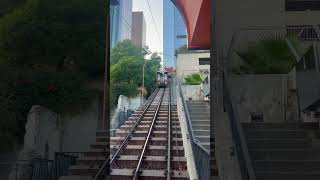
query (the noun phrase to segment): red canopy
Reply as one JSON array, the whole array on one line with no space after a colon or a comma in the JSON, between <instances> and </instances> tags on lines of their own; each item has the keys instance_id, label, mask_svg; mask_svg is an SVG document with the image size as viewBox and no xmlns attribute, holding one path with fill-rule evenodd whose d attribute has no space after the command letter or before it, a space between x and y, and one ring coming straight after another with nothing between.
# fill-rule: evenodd
<instances>
[{"instance_id":1,"label":"red canopy","mask_svg":"<svg viewBox=\"0 0 320 180\"><path fill-rule=\"evenodd\" d=\"M185 20L188 36L188 49L210 49L210 0L171 0L176 6L179 9Z\"/></svg>"}]
</instances>

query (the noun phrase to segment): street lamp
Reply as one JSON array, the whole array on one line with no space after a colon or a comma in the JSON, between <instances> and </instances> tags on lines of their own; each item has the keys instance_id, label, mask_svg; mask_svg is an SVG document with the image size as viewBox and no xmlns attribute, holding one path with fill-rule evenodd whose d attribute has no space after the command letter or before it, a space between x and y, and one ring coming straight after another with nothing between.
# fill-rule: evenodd
<instances>
[{"instance_id":1,"label":"street lamp","mask_svg":"<svg viewBox=\"0 0 320 180\"><path fill-rule=\"evenodd\" d=\"M144 94L143 96L144 86L144 78L145 70L146 60L144 60L143 69L143 74L142 83L141 94L141 98L140 105L142 105L144 100Z\"/></svg>"}]
</instances>

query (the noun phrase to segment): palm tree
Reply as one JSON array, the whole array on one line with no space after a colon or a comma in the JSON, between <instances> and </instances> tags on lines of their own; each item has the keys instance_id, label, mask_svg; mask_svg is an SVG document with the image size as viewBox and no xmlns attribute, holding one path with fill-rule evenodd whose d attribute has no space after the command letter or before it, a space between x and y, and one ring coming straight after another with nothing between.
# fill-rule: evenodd
<instances>
[{"instance_id":1,"label":"palm tree","mask_svg":"<svg viewBox=\"0 0 320 180\"><path fill-rule=\"evenodd\" d=\"M236 54L244 61L244 65L240 65L240 74L282 74L290 72L292 68L296 65L297 59L292 49L293 47L300 58L306 51L306 49L296 35L292 34L288 36L266 33L261 35L257 42L254 43L250 42L248 47L244 48L240 50L235 50Z\"/></svg>"}]
</instances>

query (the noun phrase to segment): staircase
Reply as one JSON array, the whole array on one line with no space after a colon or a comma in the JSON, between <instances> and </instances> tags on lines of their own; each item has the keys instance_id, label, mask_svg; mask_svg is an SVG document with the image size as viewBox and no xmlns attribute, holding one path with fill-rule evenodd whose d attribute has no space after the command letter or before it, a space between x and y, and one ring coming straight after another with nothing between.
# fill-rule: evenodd
<instances>
[{"instance_id":1,"label":"staircase","mask_svg":"<svg viewBox=\"0 0 320 180\"><path fill-rule=\"evenodd\" d=\"M194 100L188 100L190 101L186 101L188 109L192 124L192 126L194 133L196 139L199 140L199 144L209 152L210 150L210 106L208 101Z\"/></svg>"},{"instance_id":2,"label":"staircase","mask_svg":"<svg viewBox=\"0 0 320 180\"><path fill-rule=\"evenodd\" d=\"M320 138L319 123L242 123L243 129L245 134L249 152L256 176L257 180L320 180Z\"/></svg>"},{"instance_id":3,"label":"staircase","mask_svg":"<svg viewBox=\"0 0 320 180\"><path fill-rule=\"evenodd\" d=\"M211 179L219 180L218 172L218 168L217 168L215 155L214 148L210 150L210 106L209 101L199 100L188 100L190 101L186 101L192 125L193 130L195 137L199 142L200 145L210 153L210 173ZM212 143L214 143L214 139L213 138Z\"/></svg>"}]
</instances>

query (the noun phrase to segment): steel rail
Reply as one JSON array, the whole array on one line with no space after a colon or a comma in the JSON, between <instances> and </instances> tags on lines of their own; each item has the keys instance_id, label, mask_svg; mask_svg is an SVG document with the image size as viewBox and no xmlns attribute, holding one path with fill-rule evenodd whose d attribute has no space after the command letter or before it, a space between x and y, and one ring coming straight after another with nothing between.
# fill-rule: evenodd
<instances>
[{"instance_id":1,"label":"steel rail","mask_svg":"<svg viewBox=\"0 0 320 180\"><path fill-rule=\"evenodd\" d=\"M159 91L159 88L157 88L156 91L157 91L155 94L148 103L148 104L134 125L131 129L129 133L127 135L125 139L121 144L117 151L116 152L112 157L110 161L109 157L100 168L96 175L94 176L93 180L99 180L99 179L104 171L108 169L108 165L109 165L111 169L111 167L120 153L126 145L127 142L138 125L150 106L157 95Z\"/></svg>"},{"instance_id":2,"label":"steel rail","mask_svg":"<svg viewBox=\"0 0 320 180\"><path fill-rule=\"evenodd\" d=\"M159 111L165 92L165 88L158 103L157 108L155 112L152 120L152 124L150 126L147 137L144 144L143 149L139 158L139 160L136 168L133 172L134 174L132 179L135 180L139 179L138 178L139 171L142 164L142 162L144 155L145 152L153 129L157 115Z\"/></svg>"},{"instance_id":3,"label":"steel rail","mask_svg":"<svg viewBox=\"0 0 320 180\"><path fill-rule=\"evenodd\" d=\"M168 139L167 156L167 180L170 180L171 178L171 88L169 85L169 98L168 103L169 101L168 108Z\"/></svg>"}]
</instances>

